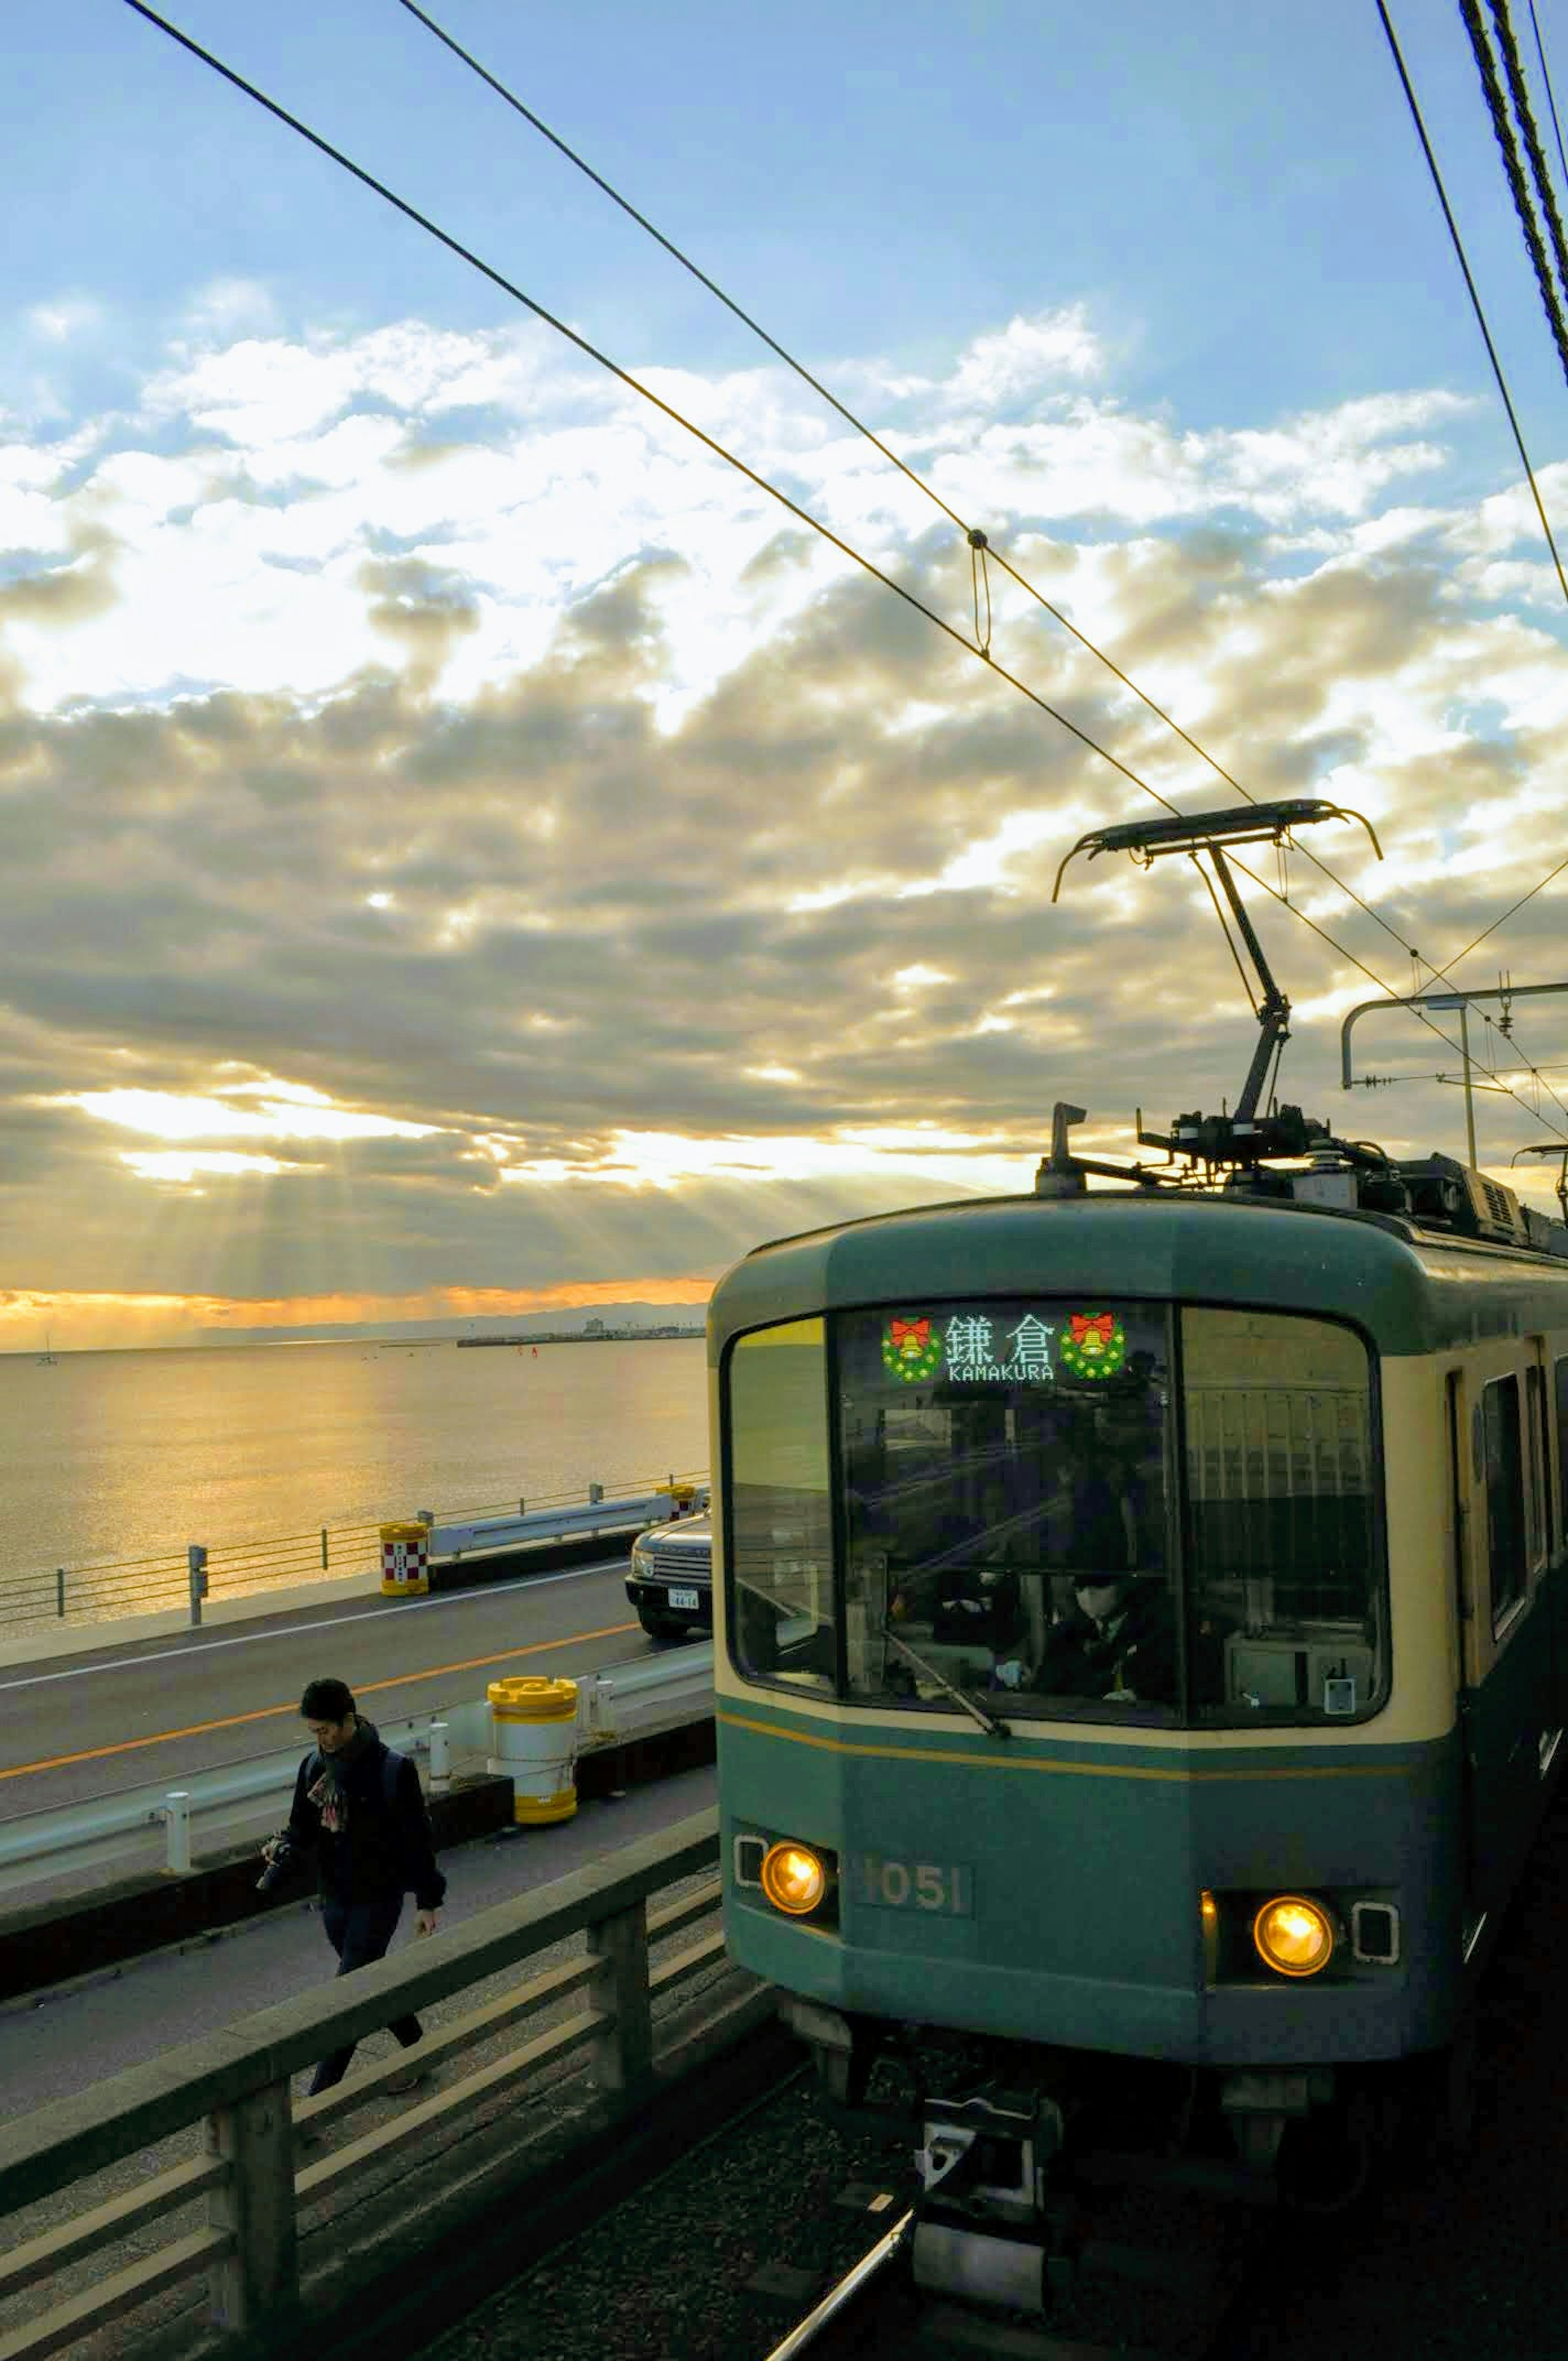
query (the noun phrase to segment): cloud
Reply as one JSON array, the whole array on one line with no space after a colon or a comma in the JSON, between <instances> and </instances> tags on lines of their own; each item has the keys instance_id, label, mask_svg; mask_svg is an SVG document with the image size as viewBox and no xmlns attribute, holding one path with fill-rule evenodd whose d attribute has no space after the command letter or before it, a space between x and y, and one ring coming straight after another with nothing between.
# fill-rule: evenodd
<instances>
[{"instance_id":1,"label":"cloud","mask_svg":"<svg viewBox=\"0 0 1568 2361\"><path fill-rule=\"evenodd\" d=\"M1057 1096L1091 1107L1093 1145L1125 1151L1133 1120L1235 1095L1254 1023L1202 886L1185 864L1080 863L1052 907L1057 866L1086 828L1157 808L1136 787L928 621L615 389L550 363L533 334L455 335L408 323L362 337L251 333L174 357L125 419L78 421L58 448L0 447L0 512L16 526L0 571L0 786L10 882L0 973L0 1148L10 1178L5 1283L105 1300L316 1301L710 1276L762 1235L967 1188L1028 1187ZM1288 909L1248 884L1261 936L1305 1022L1286 1062L1285 1093L1361 1133L1370 1112L1338 1096L1334 1015L1375 989L1356 961L1408 990L1406 944L1447 958L1540 879L1554 852L1568 694L1556 635L1496 569L1533 561L1506 497L1456 486L1442 440L1461 407L1419 389L1307 417L1197 433L1091 387L1111 346L1080 313L1007 325L900 394L905 447L935 454L957 401L992 408L959 457L932 463L1031 577L1256 795L1321 793L1369 814L1390 857L1380 868L1354 829L1309 839L1398 938L1293 857ZM972 627L970 551L914 490L769 368L685 388L735 439L963 634ZM1201 810L1233 792L1026 596L993 571L995 656L1166 797ZM1561 886L1537 897L1485 955L1535 981L1560 962ZM1453 1139L1453 1094L1436 1085L1378 1104L1390 1144ZM1394 1015L1367 1033L1379 1059L1431 1072L1453 1054ZM1530 1133L1518 1109L1488 1104L1500 1154ZM1550 1064L1552 1017L1519 1024L1533 1060Z\"/></svg>"},{"instance_id":2,"label":"cloud","mask_svg":"<svg viewBox=\"0 0 1568 2361\"><path fill-rule=\"evenodd\" d=\"M184 325L192 336L223 346L243 337L266 335L279 325L278 304L264 283L235 275L215 279L198 291L186 308Z\"/></svg>"},{"instance_id":3,"label":"cloud","mask_svg":"<svg viewBox=\"0 0 1568 2361\"><path fill-rule=\"evenodd\" d=\"M72 296L30 306L25 315L27 324L35 335L49 345L63 345L100 324L104 317L102 307L92 300Z\"/></svg>"},{"instance_id":4,"label":"cloud","mask_svg":"<svg viewBox=\"0 0 1568 2361\"><path fill-rule=\"evenodd\" d=\"M1102 344L1089 327L1084 306L1079 304L1030 318L1014 317L1002 332L977 336L967 347L942 390L955 406L992 411L1009 406L1064 379L1081 380L1098 376L1103 366Z\"/></svg>"}]
</instances>

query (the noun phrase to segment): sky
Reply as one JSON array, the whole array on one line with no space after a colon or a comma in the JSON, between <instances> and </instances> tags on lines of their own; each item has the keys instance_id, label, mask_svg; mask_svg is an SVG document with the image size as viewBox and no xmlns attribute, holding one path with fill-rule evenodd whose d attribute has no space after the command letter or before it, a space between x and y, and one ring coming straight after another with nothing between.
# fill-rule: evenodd
<instances>
[{"instance_id":1,"label":"sky","mask_svg":"<svg viewBox=\"0 0 1568 2361\"><path fill-rule=\"evenodd\" d=\"M494 1315L598 1302L690 1305L758 1241L898 1204L1029 1187L1058 1098L1087 1107L1086 1150L1130 1155L1135 1127L1236 1099L1256 1027L1202 884L1185 862L1060 864L1081 834L1159 807L1001 675L1002 666L1181 810L1233 807L1238 794L1019 586L990 569L991 665L978 653L973 554L952 521L394 0L170 0L174 19L939 615L945 632L602 366L116 0L11 0L0 115L7 214L0 296L0 1350L171 1344L253 1327ZM1564 602L1372 1L1103 0L1092 12L1027 0L512 5L444 0L438 20L692 258L1255 796L1323 796L1372 822L1325 824L1243 886L1294 1017L1279 1092L1348 1137L1464 1155L1459 1053L1398 1009L1358 1019L1354 1066L1389 1087L1341 1092L1339 1024L1359 1001L1412 992L1566 861ZM1568 547L1568 401L1456 5L1391 5L1551 521ZM1568 1000L1473 1011L1476 1058L1516 1090L1476 1093L1478 1161L1551 1211L1555 1162L1509 1163L1526 1141L1568 1133ZM1471 988L1562 981L1565 870L1459 966ZM1548 69L1568 103L1568 0L1536 0ZM1557 166L1527 4L1514 4L1537 110Z\"/></svg>"}]
</instances>

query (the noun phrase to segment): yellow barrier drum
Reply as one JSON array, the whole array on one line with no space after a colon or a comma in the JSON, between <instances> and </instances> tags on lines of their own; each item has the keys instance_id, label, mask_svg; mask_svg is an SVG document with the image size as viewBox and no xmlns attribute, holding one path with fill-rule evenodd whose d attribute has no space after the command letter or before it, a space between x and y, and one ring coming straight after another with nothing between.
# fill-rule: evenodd
<instances>
[{"instance_id":1,"label":"yellow barrier drum","mask_svg":"<svg viewBox=\"0 0 1568 2361\"><path fill-rule=\"evenodd\" d=\"M518 1824L533 1825L564 1820L576 1815L577 1800L573 1776L577 1748L576 1682L570 1680L515 1675L488 1684L487 1694L491 1710L494 1751L487 1768L511 1777L514 1788L514 1819Z\"/></svg>"},{"instance_id":2,"label":"yellow barrier drum","mask_svg":"<svg viewBox=\"0 0 1568 2361\"><path fill-rule=\"evenodd\" d=\"M428 1563L429 1530L421 1522L392 1522L379 1526L381 1552L381 1592L386 1597L423 1596L429 1589Z\"/></svg>"}]
</instances>

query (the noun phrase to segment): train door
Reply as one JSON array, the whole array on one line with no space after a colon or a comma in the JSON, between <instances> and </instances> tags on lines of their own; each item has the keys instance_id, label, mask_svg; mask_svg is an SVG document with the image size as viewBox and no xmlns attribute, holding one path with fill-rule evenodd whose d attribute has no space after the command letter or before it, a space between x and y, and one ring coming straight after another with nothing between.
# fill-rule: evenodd
<instances>
[{"instance_id":1,"label":"train door","mask_svg":"<svg viewBox=\"0 0 1568 2361\"><path fill-rule=\"evenodd\" d=\"M1486 1909L1480 1896L1473 1728L1477 1665L1477 1584L1471 1484L1473 1468L1465 1383L1463 1371L1451 1370L1446 1377L1446 1418L1449 1449L1451 1556L1449 1572L1456 1632L1457 1713L1460 1739L1462 1859L1461 1890L1464 1948L1466 1959L1479 1933Z\"/></svg>"},{"instance_id":2,"label":"train door","mask_svg":"<svg viewBox=\"0 0 1568 2361\"><path fill-rule=\"evenodd\" d=\"M1552 1369L1545 1337L1530 1339L1531 1362L1527 1373L1527 1400L1532 1466L1530 1484L1540 1606L1537 1619L1543 1626L1538 1646L1546 1662L1539 1769L1544 1783L1558 1768L1565 1719L1563 1614L1563 1576L1559 1563L1563 1543L1559 1486L1553 1472L1553 1430L1556 1423Z\"/></svg>"},{"instance_id":3,"label":"train door","mask_svg":"<svg viewBox=\"0 0 1568 2361\"><path fill-rule=\"evenodd\" d=\"M1473 1942L1482 1914L1499 1906L1515 1882L1539 1822L1545 1772L1555 1750L1552 1662L1546 1581L1546 1504L1541 1451L1545 1430L1531 1377L1541 1369L1532 1346L1530 1358L1491 1375L1451 1376L1449 1395L1459 1543L1463 1673L1460 1691L1468 1827L1467 1943Z\"/></svg>"}]
</instances>

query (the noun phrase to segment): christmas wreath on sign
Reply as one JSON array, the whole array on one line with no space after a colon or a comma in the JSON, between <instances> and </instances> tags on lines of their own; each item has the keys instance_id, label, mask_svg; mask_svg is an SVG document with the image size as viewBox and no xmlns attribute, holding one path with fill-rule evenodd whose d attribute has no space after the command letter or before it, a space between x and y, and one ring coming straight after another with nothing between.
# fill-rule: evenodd
<instances>
[{"instance_id":1,"label":"christmas wreath on sign","mask_svg":"<svg viewBox=\"0 0 1568 2361\"><path fill-rule=\"evenodd\" d=\"M1108 1378L1123 1367L1126 1355L1126 1330L1112 1311L1094 1314L1072 1312L1068 1334L1058 1347L1060 1362L1077 1377L1092 1379Z\"/></svg>"},{"instance_id":2,"label":"christmas wreath on sign","mask_svg":"<svg viewBox=\"0 0 1568 2361\"><path fill-rule=\"evenodd\" d=\"M939 1330L934 1330L929 1316L916 1319L891 1317L883 1337L882 1356L885 1369L901 1382L913 1384L932 1377L941 1363L944 1337Z\"/></svg>"}]
</instances>

